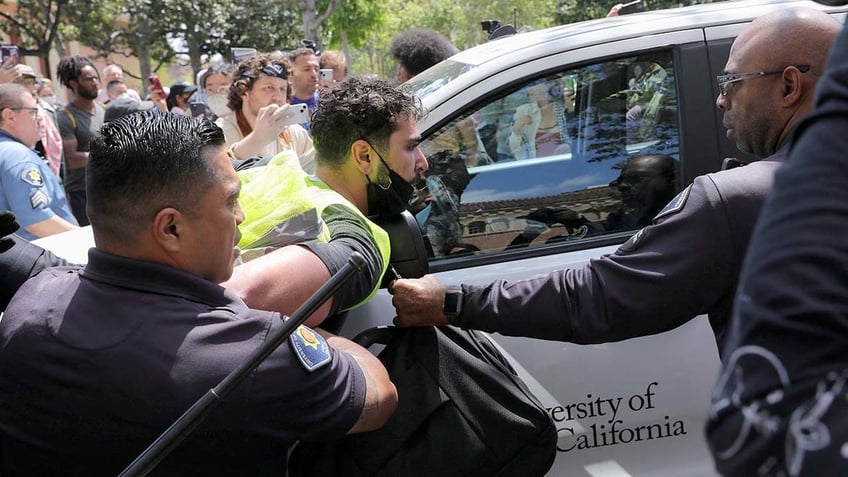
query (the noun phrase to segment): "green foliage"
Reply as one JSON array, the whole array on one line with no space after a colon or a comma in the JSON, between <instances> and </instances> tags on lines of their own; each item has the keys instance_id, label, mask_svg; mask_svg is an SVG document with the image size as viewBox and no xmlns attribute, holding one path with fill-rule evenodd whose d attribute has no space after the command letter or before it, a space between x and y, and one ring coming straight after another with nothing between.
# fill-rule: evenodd
<instances>
[{"instance_id":1,"label":"green foliage","mask_svg":"<svg viewBox=\"0 0 848 477\"><path fill-rule=\"evenodd\" d=\"M293 48L300 40L294 40L300 37L300 16L293 6L284 2L268 0L240 0L231 12L222 33L221 38L213 52L220 52L225 58L229 58L229 47L248 47L263 51L286 50Z\"/></svg>"},{"instance_id":2,"label":"green foliage","mask_svg":"<svg viewBox=\"0 0 848 477\"><path fill-rule=\"evenodd\" d=\"M62 13L68 6L69 0L18 0L13 11L9 13L0 12L0 29L8 34L19 38L17 42L22 55L46 55L53 43L55 42ZM6 5L6 1L0 1L0 5Z\"/></svg>"},{"instance_id":3,"label":"green foliage","mask_svg":"<svg viewBox=\"0 0 848 477\"><path fill-rule=\"evenodd\" d=\"M518 27L526 26L536 29L593 18L603 17L616 2L599 3L589 0L526 0L522 2L498 0L342 0L253 0L69 0L19 0L14 14L0 14L0 27L8 33L19 34L24 54L45 56L52 46L63 52L60 39L79 41L95 49L100 55L119 54L139 57L143 76L176 59L178 54L187 55L195 71L202 67L201 60L207 55L219 53L228 59L230 47L252 47L260 51L289 50L297 47L305 36L320 34L324 49L344 49L352 59L351 70L358 74L371 73L386 77L392 76L395 66L389 52L391 41L398 32L411 28L430 28L446 36L461 50L487 41L487 33L482 30L480 20L495 20ZM695 0L645 0L649 10L707 2ZM317 25L327 11L333 11L328 19Z\"/></svg>"},{"instance_id":4,"label":"green foliage","mask_svg":"<svg viewBox=\"0 0 848 477\"><path fill-rule=\"evenodd\" d=\"M389 11L384 4L371 0L345 0L336 8L323 29L325 38L325 49L340 49L344 46L342 42L345 37L348 46L357 49L363 46L369 36L389 19Z\"/></svg>"},{"instance_id":5,"label":"green foliage","mask_svg":"<svg viewBox=\"0 0 848 477\"><path fill-rule=\"evenodd\" d=\"M615 0L601 3L588 0L557 0L555 18L556 24L566 24L581 21L605 17L613 6L619 3L626 3L626 0L619 1ZM712 3L713 0L644 0L646 11L679 7L707 3Z\"/></svg>"}]
</instances>

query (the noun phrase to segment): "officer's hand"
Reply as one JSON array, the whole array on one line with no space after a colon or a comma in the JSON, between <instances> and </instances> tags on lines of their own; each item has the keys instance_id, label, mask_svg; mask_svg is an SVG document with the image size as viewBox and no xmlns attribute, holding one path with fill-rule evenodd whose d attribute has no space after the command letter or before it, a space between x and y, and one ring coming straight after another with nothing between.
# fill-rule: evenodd
<instances>
[{"instance_id":1,"label":"officer's hand","mask_svg":"<svg viewBox=\"0 0 848 477\"><path fill-rule=\"evenodd\" d=\"M10 211L2 211L0 214L0 253L4 252L9 249L14 245L13 239L9 236L20 228L20 226L16 219L15 215Z\"/></svg>"},{"instance_id":2,"label":"officer's hand","mask_svg":"<svg viewBox=\"0 0 848 477\"><path fill-rule=\"evenodd\" d=\"M392 301L397 313L395 320L396 325L402 327L440 325L449 324L443 312L446 287L442 284L432 275L427 275L419 279L399 279L394 281L390 289L393 296Z\"/></svg>"}]
</instances>

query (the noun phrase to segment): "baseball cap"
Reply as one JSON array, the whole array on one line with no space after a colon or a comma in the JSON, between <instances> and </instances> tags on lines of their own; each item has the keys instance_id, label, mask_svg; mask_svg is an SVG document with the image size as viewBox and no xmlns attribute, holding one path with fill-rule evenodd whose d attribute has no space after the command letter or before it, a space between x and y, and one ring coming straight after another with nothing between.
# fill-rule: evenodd
<instances>
[{"instance_id":1,"label":"baseball cap","mask_svg":"<svg viewBox=\"0 0 848 477\"><path fill-rule=\"evenodd\" d=\"M155 107L154 103L150 101L139 101L127 95L122 95L110 101L106 106L104 121L107 122L121 117L137 111L146 111Z\"/></svg>"},{"instance_id":2,"label":"baseball cap","mask_svg":"<svg viewBox=\"0 0 848 477\"><path fill-rule=\"evenodd\" d=\"M31 66L24 64L19 64L14 67L20 74L21 76L25 76L29 77L36 78L36 74Z\"/></svg>"},{"instance_id":3,"label":"baseball cap","mask_svg":"<svg viewBox=\"0 0 848 477\"><path fill-rule=\"evenodd\" d=\"M192 93L196 91L197 87L189 84L185 82L180 82L171 86L169 93L170 94L176 95L184 93Z\"/></svg>"}]
</instances>

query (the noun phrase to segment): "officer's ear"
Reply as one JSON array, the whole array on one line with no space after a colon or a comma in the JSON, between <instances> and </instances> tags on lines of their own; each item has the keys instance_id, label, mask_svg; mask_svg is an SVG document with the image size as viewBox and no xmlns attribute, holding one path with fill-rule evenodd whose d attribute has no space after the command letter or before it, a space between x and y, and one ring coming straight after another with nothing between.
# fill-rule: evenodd
<instances>
[{"instance_id":1,"label":"officer's ear","mask_svg":"<svg viewBox=\"0 0 848 477\"><path fill-rule=\"evenodd\" d=\"M783 102L784 106L794 106L801 101L805 93L807 85L805 83L803 73L793 66L791 66L786 68L782 77L783 83L782 88Z\"/></svg>"},{"instance_id":2,"label":"officer's ear","mask_svg":"<svg viewBox=\"0 0 848 477\"><path fill-rule=\"evenodd\" d=\"M358 139L351 146L351 153L356 167L365 175L369 175L372 170L372 159L375 157L371 147L366 140Z\"/></svg>"},{"instance_id":3,"label":"officer's ear","mask_svg":"<svg viewBox=\"0 0 848 477\"><path fill-rule=\"evenodd\" d=\"M161 210L156 214L151 224L151 233L155 242L159 245L160 248L170 253L176 253L180 251L181 247L181 239L185 226L184 217L178 209L168 207Z\"/></svg>"}]
</instances>

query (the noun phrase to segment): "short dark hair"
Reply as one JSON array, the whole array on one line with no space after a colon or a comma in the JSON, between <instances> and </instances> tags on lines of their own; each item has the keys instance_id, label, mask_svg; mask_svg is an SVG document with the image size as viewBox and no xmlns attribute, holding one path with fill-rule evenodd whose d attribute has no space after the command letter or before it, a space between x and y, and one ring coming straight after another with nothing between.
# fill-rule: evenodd
<instances>
[{"instance_id":1,"label":"short dark hair","mask_svg":"<svg viewBox=\"0 0 848 477\"><path fill-rule=\"evenodd\" d=\"M237 112L241 110L243 101L242 95L251 90L256 80L262 76L273 76L288 80L290 65L286 57L278 53L263 53L254 55L238 63L232 77L232 81L228 97L228 107L233 111ZM269 75L266 71L266 67L270 67L274 70L274 75ZM291 97L291 85L288 85L287 96ZM279 74L278 72L275 66L280 68Z\"/></svg>"},{"instance_id":2,"label":"short dark hair","mask_svg":"<svg viewBox=\"0 0 848 477\"><path fill-rule=\"evenodd\" d=\"M301 56L311 55L312 56L317 56L316 51L311 48L305 47L301 47L294 50L288 54L288 59L292 66L296 63L296 59Z\"/></svg>"},{"instance_id":3,"label":"short dark hair","mask_svg":"<svg viewBox=\"0 0 848 477\"><path fill-rule=\"evenodd\" d=\"M205 190L220 179L208 158L206 149L214 146L223 147L225 141L223 131L211 121L176 114L147 111L133 113L106 123L91 142L86 174L87 214L97 233L115 240L134 243L142 231L159 211L166 207L174 207L187 214L196 214L199 199Z\"/></svg>"},{"instance_id":4,"label":"short dark hair","mask_svg":"<svg viewBox=\"0 0 848 477\"><path fill-rule=\"evenodd\" d=\"M86 57L77 55L75 56L62 58L57 66L57 75L60 79L60 83L66 87L71 88L70 81L77 81L81 74L84 67L89 66L97 70L92 61Z\"/></svg>"},{"instance_id":5,"label":"short dark hair","mask_svg":"<svg viewBox=\"0 0 848 477\"><path fill-rule=\"evenodd\" d=\"M410 29L400 33L393 39L390 50L393 57L406 69L411 77L418 74L458 52L457 48L445 37L432 30L426 29Z\"/></svg>"},{"instance_id":6,"label":"short dark hair","mask_svg":"<svg viewBox=\"0 0 848 477\"><path fill-rule=\"evenodd\" d=\"M346 159L351 146L357 139L366 139L373 145L387 148L390 135L399 129L398 119L407 118L417 121L423 115L424 111L419 99L387 81L365 76L348 79L320 92L317 109L312 118L311 128L317 163L332 166L342 164Z\"/></svg>"}]
</instances>

